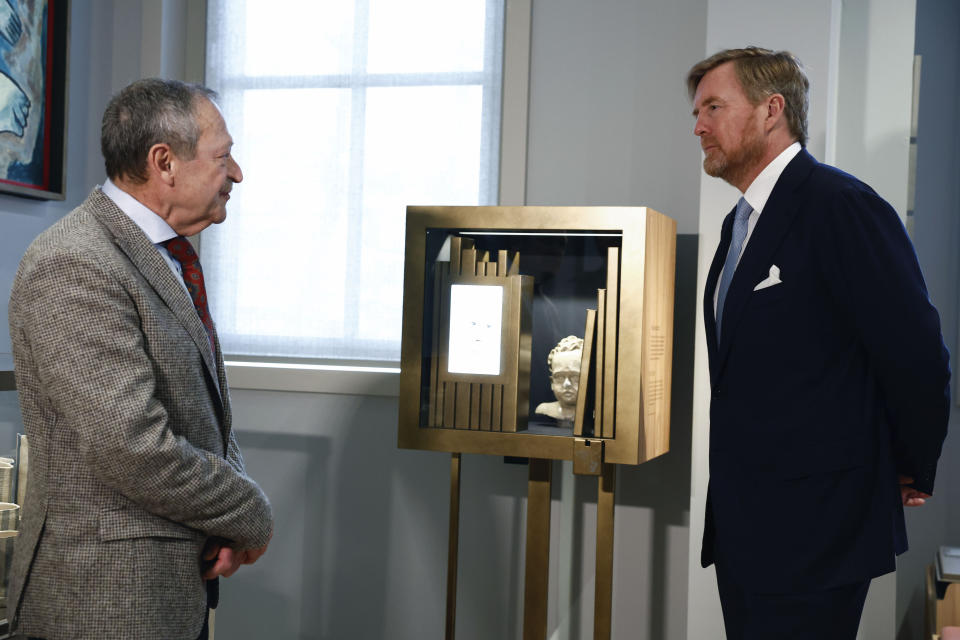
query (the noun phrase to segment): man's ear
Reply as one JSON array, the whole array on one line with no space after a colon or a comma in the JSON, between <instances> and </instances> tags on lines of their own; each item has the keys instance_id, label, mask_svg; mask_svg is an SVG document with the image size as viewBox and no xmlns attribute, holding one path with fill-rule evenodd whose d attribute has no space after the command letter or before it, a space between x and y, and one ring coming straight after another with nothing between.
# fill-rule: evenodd
<instances>
[{"instance_id":1,"label":"man's ear","mask_svg":"<svg viewBox=\"0 0 960 640\"><path fill-rule=\"evenodd\" d=\"M173 186L174 180L174 176L178 160L169 145L165 143L157 143L148 150L147 159L147 172L157 177L165 184L169 186Z\"/></svg>"},{"instance_id":2,"label":"man's ear","mask_svg":"<svg viewBox=\"0 0 960 640\"><path fill-rule=\"evenodd\" d=\"M766 121L768 130L772 129L784 116L785 100L781 94L777 93L772 95L767 98L767 116Z\"/></svg>"}]
</instances>

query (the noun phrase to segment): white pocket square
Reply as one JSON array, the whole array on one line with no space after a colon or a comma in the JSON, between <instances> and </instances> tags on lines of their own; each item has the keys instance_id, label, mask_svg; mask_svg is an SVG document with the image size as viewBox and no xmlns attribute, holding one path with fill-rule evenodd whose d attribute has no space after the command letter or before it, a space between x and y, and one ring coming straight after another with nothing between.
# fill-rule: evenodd
<instances>
[{"instance_id":1,"label":"white pocket square","mask_svg":"<svg viewBox=\"0 0 960 640\"><path fill-rule=\"evenodd\" d=\"M770 268L768 277L763 280L754 287L754 291L758 291L781 283L780 274L780 268L773 264Z\"/></svg>"}]
</instances>

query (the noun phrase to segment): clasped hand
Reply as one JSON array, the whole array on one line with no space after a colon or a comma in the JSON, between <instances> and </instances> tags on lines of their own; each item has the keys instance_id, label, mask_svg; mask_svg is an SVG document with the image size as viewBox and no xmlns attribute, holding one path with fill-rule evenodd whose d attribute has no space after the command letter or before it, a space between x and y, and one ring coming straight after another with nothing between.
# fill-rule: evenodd
<instances>
[{"instance_id":1,"label":"clasped hand","mask_svg":"<svg viewBox=\"0 0 960 640\"><path fill-rule=\"evenodd\" d=\"M915 480L911 477L903 475L899 475L900 490L902 503L904 506L913 507L922 506L927 498L931 498L931 495L920 491L914 488L909 486Z\"/></svg>"},{"instance_id":2,"label":"clasped hand","mask_svg":"<svg viewBox=\"0 0 960 640\"><path fill-rule=\"evenodd\" d=\"M235 549L229 545L228 541L218 538L209 538L206 543L202 555L202 578L207 581L219 576L230 577L244 564L254 564L265 552L269 543L260 548L241 550Z\"/></svg>"}]
</instances>

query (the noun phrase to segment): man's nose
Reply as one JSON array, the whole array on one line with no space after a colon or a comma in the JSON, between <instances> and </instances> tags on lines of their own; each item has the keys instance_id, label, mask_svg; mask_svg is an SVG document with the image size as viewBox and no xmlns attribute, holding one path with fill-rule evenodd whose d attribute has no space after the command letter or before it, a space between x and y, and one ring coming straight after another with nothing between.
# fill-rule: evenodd
<instances>
[{"instance_id":1,"label":"man's nose","mask_svg":"<svg viewBox=\"0 0 960 640\"><path fill-rule=\"evenodd\" d=\"M695 121L694 129L693 131L694 135L700 137L707 131L702 121L700 116L698 116Z\"/></svg>"},{"instance_id":2,"label":"man's nose","mask_svg":"<svg viewBox=\"0 0 960 640\"><path fill-rule=\"evenodd\" d=\"M230 164L228 167L228 177L235 183L240 183L243 179L243 174L241 169L238 163L231 157L230 160Z\"/></svg>"}]
</instances>

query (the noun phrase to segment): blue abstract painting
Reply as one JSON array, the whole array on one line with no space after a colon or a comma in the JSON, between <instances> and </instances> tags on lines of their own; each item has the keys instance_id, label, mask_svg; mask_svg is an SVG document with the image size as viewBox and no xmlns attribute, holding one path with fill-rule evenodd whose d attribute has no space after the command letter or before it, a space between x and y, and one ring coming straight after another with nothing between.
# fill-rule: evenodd
<instances>
[{"instance_id":1,"label":"blue abstract painting","mask_svg":"<svg viewBox=\"0 0 960 640\"><path fill-rule=\"evenodd\" d=\"M62 176L63 130L61 108L58 127L54 106L55 98L63 105L63 87L54 87L57 76L54 72L55 51L52 19L56 11L65 11L67 4L48 0L0 0L0 190L38 197L61 197L44 192L58 192ZM56 34L65 40L65 34Z\"/></svg>"}]
</instances>

